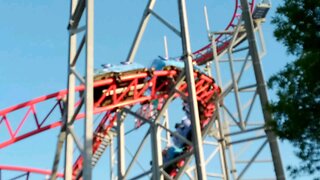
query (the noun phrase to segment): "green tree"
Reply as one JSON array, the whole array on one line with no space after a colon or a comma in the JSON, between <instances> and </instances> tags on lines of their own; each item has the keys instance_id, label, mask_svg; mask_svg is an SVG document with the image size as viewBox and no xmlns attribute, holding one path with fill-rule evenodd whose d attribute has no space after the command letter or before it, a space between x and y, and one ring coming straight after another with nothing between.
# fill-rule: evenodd
<instances>
[{"instance_id":1,"label":"green tree","mask_svg":"<svg viewBox=\"0 0 320 180\"><path fill-rule=\"evenodd\" d=\"M282 42L286 47L289 54L295 55L297 59L291 63L287 64L285 68L270 78L268 83L269 87L275 89L278 100L270 104L270 109L274 116L275 121L270 125L276 133L282 140L287 140L297 147L296 155L301 159L301 164L287 167L291 173L292 177L296 177L304 173L309 174L316 174L318 177L320 173L320 0L284 0L282 5L277 8L275 17L273 17L272 22L276 27L274 34L277 40Z\"/></svg>"}]
</instances>

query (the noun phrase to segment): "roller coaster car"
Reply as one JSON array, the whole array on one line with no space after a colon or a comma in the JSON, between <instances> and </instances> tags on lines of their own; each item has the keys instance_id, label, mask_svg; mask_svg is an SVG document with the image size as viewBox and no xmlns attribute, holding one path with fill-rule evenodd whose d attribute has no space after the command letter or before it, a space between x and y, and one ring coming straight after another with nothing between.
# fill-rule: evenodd
<instances>
[{"instance_id":1,"label":"roller coaster car","mask_svg":"<svg viewBox=\"0 0 320 180\"><path fill-rule=\"evenodd\" d=\"M147 68L144 66L140 64L136 63L132 63L130 64L112 65L105 65L103 69L97 70L95 72L94 81L106 79L110 77L123 76L131 74L140 74L138 73L147 71Z\"/></svg>"},{"instance_id":2,"label":"roller coaster car","mask_svg":"<svg viewBox=\"0 0 320 180\"><path fill-rule=\"evenodd\" d=\"M105 94L106 96L102 103L97 104L96 106L104 106L110 104L112 100L111 99L113 93L115 93L119 94L125 91L128 86L130 82L131 81L122 81L121 78L129 75L133 75L142 73L147 71L149 70L142 65L136 63L132 63L132 64L112 65L104 66L104 68L100 70L96 70L95 72L94 81L105 80L103 79L113 78L115 81L117 85L117 89L112 92ZM102 94L107 93L106 92L109 87L110 86L101 86L103 87L98 87L94 89L94 102L98 102L102 95ZM126 95L126 98L134 95L131 89ZM138 79L138 83L139 85L144 83L144 79Z\"/></svg>"},{"instance_id":3,"label":"roller coaster car","mask_svg":"<svg viewBox=\"0 0 320 180\"><path fill-rule=\"evenodd\" d=\"M162 151L163 159L163 163L165 164L171 160L180 156L184 153L183 149L172 146L166 148ZM183 158L175 162L173 162L168 165L164 168L165 172L167 172L169 176L173 178L177 175L178 171L178 169L182 167L184 165L185 161Z\"/></svg>"},{"instance_id":4,"label":"roller coaster car","mask_svg":"<svg viewBox=\"0 0 320 180\"><path fill-rule=\"evenodd\" d=\"M263 19L265 18L271 6L270 4L266 3L260 3L262 4L258 4L255 8L252 14L252 17L254 20Z\"/></svg>"},{"instance_id":5,"label":"roller coaster car","mask_svg":"<svg viewBox=\"0 0 320 180\"><path fill-rule=\"evenodd\" d=\"M171 165L163 170L166 170L164 171L168 173L171 178L175 178L177 175L179 171L179 169L183 167L185 163L185 161L186 160L182 159L180 160L172 165Z\"/></svg>"},{"instance_id":6,"label":"roller coaster car","mask_svg":"<svg viewBox=\"0 0 320 180\"><path fill-rule=\"evenodd\" d=\"M152 62L151 67L152 68L154 68L156 70L167 70L176 69L180 70L184 69L184 62L181 60L172 60L160 59L156 59ZM195 65L193 66L195 71L198 71L203 73L206 74L199 66Z\"/></svg>"},{"instance_id":7,"label":"roller coaster car","mask_svg":"<svg viewBox=\"0 0 320 180\"><path fill-rule=\"evenodd\" d=\"M120 94L126 92L124 99L126 100L132 98L134 94L134 90L141 88L145 85L145 78L138 78L138 82L136 86L132 87L128 90L131 81L123 81L122 79L127 76L135 75L146 72L150 73L154 70L174 70L181 71L184 67L184 61L172 60L157 59L152 62L150 71L142 65L136 63L128 64L117 65L115 66L109 65L100 70L96 70L95 73L94 81L104 80L105 79L112 78L115 80L117 89L114 89L111 91L107 89L111 86L106 86L98 87L94 89L94 98L95 106L97 107L101 106L105 106L112 103L112 94ZM176 79L169 79L171 78L166 76L164 77L159 77L155 86L160 88L162 84L167 84L164 89L158 89L158 92L161 93L161 91L167 92L168 89L172 80L175 81ZM194 65L195 72L205 73L198 66ZM177 77L171 77L173 78L178 78Z\"/></svg>"},{"instance_id":8,"label":"roller coaster car","mask_svg":"<svg viewBox=\"0 0 320 180\"><path fill-rule=\"evenodd\" d=\"M152 65L151 63L151 68L158 71L161 70L175 70L179 73L184 69L185 65L185 64L182 60L170 59L167 60L162 58L161 59L157 59L153 60ZM176 76L171 79L171 80L167 77L161 77L157 79L157 82L156 87L159 87L161 84L166 83L170 83L176 81L179 76ZM200 67L194 64L193 66L195 72L199 72L205 74L206 74ZM173 86L168 85L167 87L169 88ZM165 90L166 91L170 89Z\"/></svg>"}]
</instances>

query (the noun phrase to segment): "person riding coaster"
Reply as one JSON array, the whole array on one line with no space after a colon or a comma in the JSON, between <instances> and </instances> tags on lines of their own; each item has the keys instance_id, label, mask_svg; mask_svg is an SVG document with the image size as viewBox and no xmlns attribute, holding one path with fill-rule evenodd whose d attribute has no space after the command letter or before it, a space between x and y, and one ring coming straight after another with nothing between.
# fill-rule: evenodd
<instances>
[{"instance_id":1,"label":"person riding coaster","mask_svg":"<svg viewBox=\"0 0 320 180\"><path fill-rule=\"evenodd\" d=\"M164 170L170 177L175 177L179 171L177 170L183 166L185 162L183 158L174 162L173 162L168 165L165 164L167 163L175 158L176 158L184 154L184 150L180 148L172 146L165 148L162 152L163 161L164 167L165 165Z\"/></svg>"},{"instance_id":2,"label":"person riding coaster","mask_svg":"<svg viewBox=\"0 0 320 180\"><path fill-rule=\"evenodd\" d=\"M191 124L191 123L190 119L186 116L184 116L181 121L182 122L178 123L175 124L176 132L177 133L185 138L190 141L192 141ZM175 146L179 148L186 149L188 146L188 144L183 140L179 137L175 135L173 135L172 138L172 140Z\"/></svg>"},{"instance_id":3,"label":"person riding coaster","mask_svg":"<svg viewBox=\"0 0 320 180\"><path fill-rule=\"evenodd\" d=\"M168 173L169 176L174 178L178 173L180 168L184 166L185 158L178 158L192 149L190 142L192 142L192 138L191 113L189 104L185 100L183 103L183 111L185 112L186 116L182 118L181 122L175 124L176 134L180 135L172 135L172 139L174 146L168 147L162 151L163 159L164 171ZM136 74L142 72L146 72L146 69L138 65L134 64L125 64L127 65L114 66L108 65L104 66L104 69L95 73L95 80L101 80L111 76L117 80L118 86L122 88L126 88L129 82L122 82L120 77L129 74ZM158 99L150 102L146 102L138 109L136 113L148 120L151 119L155 119L162 107L165 100L163 99ZM213 99L202 98L201 94L198 96L201 97L198 101L198 106L200 117L200 124L202 129L207 125L210 120L212 115L212 111L213 107L208 108L211 103L208 103ZM150 69L157 70L176 70L181 71L184 67L184 63L180 61L166 60L154 60L152 64ZM157 82L153 85L157 87L162 83L160 82L171 82L167 77L162 77L157 79ZM107 87L101 87L97 92L95 89L95 103L106 88ZM144 124L143 120L136 118L135 128L139 128ZM201 69L195 65L195 72L199 72L202 74L206 74ZM105 103L99 103L105 105L108 100L112 100L112 96L108 97L104 99ZM140 85L144 83L144 79L141 79ZM128 93L128 98L132 95L134 90L132 90L132 94ZM204 92L204 98L206 95Z\"/></svg>"}]
</instances>

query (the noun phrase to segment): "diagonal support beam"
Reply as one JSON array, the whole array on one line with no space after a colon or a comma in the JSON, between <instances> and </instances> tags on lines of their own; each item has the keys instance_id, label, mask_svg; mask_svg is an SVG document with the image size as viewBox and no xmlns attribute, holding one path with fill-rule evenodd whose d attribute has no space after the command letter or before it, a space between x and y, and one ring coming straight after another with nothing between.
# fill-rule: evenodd
<instances>
[{"instance_id":1,"label":"diagonal support beam","mask_svg":"<svg viewBox=\"0 0 320 180\"><path fill-rule=\"evenodd\" d=\"M252 58L253 63L253 67L256 78L257 85L257 91L260 97L260 102L263 109L263 114L265 122L267 123L272 120L271 113L265 109L268 104L268 98L266 86L262 70L261 62L260 57L258 53L258 49L255 38L253 21L247 0L240 0L242 8L243 9L242 14L245 24L246 31L249 44L249 51ZM277 140L275 134L271 131L266 131L267 136L270 146L276 177L280 180L285 179L285 176L283 168Z\"/></svg>"},{"instance_id":2,"label":"diagonal support beam","mask_svg":"<svg viewBox=\"0 0 320 180\"><path fill-rule=\"evenodd\" d=\"M156 0L149 0L149 2L146 7L141 21L133 43L129 52L126 63L131 63L133 62L137 51L141 41L143 35L149 21L151 13L150 13L153 8L155 4Z\"/></svg>"},{"instance_id":3,"label":"diagonal support beam","mask_svg":"<svg viewBox=\"0 0 320 180\"><path fill-rule=\"evenodd\" d=\"M188 24L185 0L179 0L178 2L179 12L180 24L182 40L183 54L186 57L184 58L185 64L186 78L188 86L188 96L189 104L191 112L191 119L193 139L193 145L197 170L197 177L202 180L206 180L206 174L205 163L202 144L202 139L199 116L198 105L196 97L196 91L194 86L190 86L195 83L193 73L193 69L191 49Z\"/></svg>"}]
</instances>

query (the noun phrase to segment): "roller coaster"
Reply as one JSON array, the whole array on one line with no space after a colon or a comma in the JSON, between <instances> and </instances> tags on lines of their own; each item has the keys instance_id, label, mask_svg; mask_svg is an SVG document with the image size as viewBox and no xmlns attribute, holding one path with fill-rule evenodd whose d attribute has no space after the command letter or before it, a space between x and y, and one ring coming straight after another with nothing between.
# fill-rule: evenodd
<instances>
[{"instance_id":1,"label":"roller coaster","mask_svg":"<svg viewBox=\"0 0 320 180\"><path fill-rule=\"evenodd\" d=\"M219 57L236 49L250 38L248 26L245 22L247 17L243 15L246 9L241 1L235 0L233 15L223 33L216 33L217 37L210 33L211 43L194 52L190 56L192 64L192 72L187 72L186 55L182 55L177 58L156 58L150 67L135 63L130 60L119 65L105 65L100 69L94 71L93 84L93 115L100 117L92 135L92 148L91 167L94 168L106 150L110 148L109 153L113 152L113 140L117 138L117 163L111 160L118 168L118 178L111 172L110 179L129 179L152 178L178 179L187 177L191 179L199 177L199 171L192 176L188 170L194 164L193 169L197 169L197 146L194 142L198 135L205 142L206 137L214 137L218 140L221 165L221 175L210 175L223 179L231 179L230 174L236 179L241 179L243 174L237 175L235 164L230 164L231 168L227 167L225 150L233 143L226 143L223 139L227 139L234 135L259 130L263 130L263 126L250 129L241 126L241 131L222 133L223 125L219 119L221 109L227 101L223 100L231 91L237 91L236 82L231 86L223 88L219 78L218 82L213 78L208 66L213 61L218 61ZM52 171L26 167L16 166L0 165L0 172L11 171L19 171L23 174L10 179L15 179L23 177L27 179L33 174L42 174L54 179L59 178L86 179L86 173L85 156L80 152L78 157L72 161L72 176L67 176L61 172L57 172L61 150L59 143L65 136L66 129L75 137L72 128L68 129L68 124L87 118L84 108L87 87L84 83L73 88L78 100L72 105L75 113L68 116L68 105L70 90L64 90L44 96L4 109L0 111L0 125L4 131L0 134L7 134L0 140L0 149L6 148L18 142L57 128L61 128L58 138L58 144ZM152 155L149 162L150 170L146 170L142 173L128 176L142 145L139 146L130 164L122 164L123 158L123 132L121 125L130 120L125 120L130 114L135 118L135 126L131 131L140 131L145 125L150 125L147 135L151 134L151 144L161 151ZM248 12L253 23L253 30L258 30L270 7L269 1L263 1L257 5L251 0L248 4ZM170 130L170 124L165 119L161 120L170 103L176 99L180 99L182 112L185 117L184 121L176 122L174 130ZM199 117L200 136L195 133L198 132L190 127L194 124L194 112L190 99L191 94L190 87L195 89L195 100ZM80 19L85 8L89 9L84 2L80 1L71 14L72 20ZM152 135L152 127L160 127L166 134L166 146ZM146 10L160 21L165 21L152 10L152 0L150 0ZM27 120L35 124L31 129L23 130ZM84 151L84 148L79 139L74 138L75 144ZM13 119L11 114L23 113L22 119ZM285 176L276 170L275 176L279 179ZM189 84L188 75L194 77L194 84ZM69 29L78 26L79 21L69 25ZM87 34L80 43L80 52L84 43ZM84 82L85 76L75 75ZM147 18L146 16L142 21L140 29ZM273 161L278 161L272 154ZM70 122L66 121L71 115ZM142 139L141 145L146 140ZM78 51L74 57L78 57ZM257 136L251 139L261 138ZM115 169L112 165L109 169ZM159 172L155 170L158 166ZM17 125L13 126L12 121ZM169 27L168 23L163 23ZM251 55L253 60L255 55ZM233 142L238 143L243 140ZM272 153L277 153L271 149ZM262 136L266 139L267 135Z\"/></svg>"}]
</instances>

